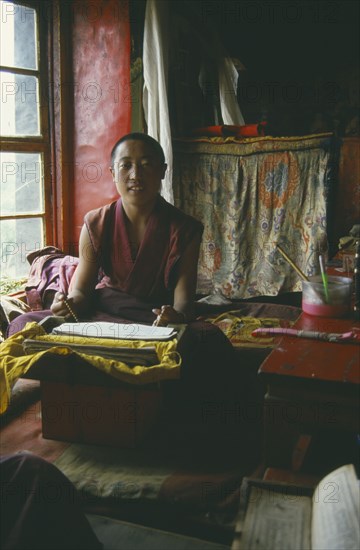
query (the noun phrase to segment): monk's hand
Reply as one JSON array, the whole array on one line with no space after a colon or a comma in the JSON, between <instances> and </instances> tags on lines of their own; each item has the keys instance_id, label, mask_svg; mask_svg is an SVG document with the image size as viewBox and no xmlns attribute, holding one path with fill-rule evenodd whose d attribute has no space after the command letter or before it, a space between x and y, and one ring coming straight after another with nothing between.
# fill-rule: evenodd
<instances>
[{"instance_id":1,"label":"monk's hand","mask_svg":"<svg viewBox=\"0 0 360 550\"><path fill-rule=\"evenodd\" d=\"M50 308L53 314L53 315L65 317L69 312L66 307L65 303L66 295L60 292L56 292L54 296L54 299L52 304Z\"/></svg>"},{"instance_id":2,"label":"monk's hand","mask_svg":"<svg viewBox=\"0 0 360 550\"><path fill-rule=\"evenodd\" d=\"M69 309L69 304L73 312L73 301L71 298L67 299L65 294L61 292L56 292L51 308L53 315L58 316L64 317L68 319L73 319L74 316Z\"/></svg>"},{"instance_id":3,"label":"monk's hand","mask_svg":"<svg viewBox=\"0 0 360 550\"><path fill-rule=\"evenodd\" d=\"M164 305L160 308L157 308L152 310L155 315L157 316L154 322L153 321L153 326L165 326L170 323L176 324L185 322L185 315L181 312L176 311L172 306L168 305Z\"/></svg>"}]
</instances>

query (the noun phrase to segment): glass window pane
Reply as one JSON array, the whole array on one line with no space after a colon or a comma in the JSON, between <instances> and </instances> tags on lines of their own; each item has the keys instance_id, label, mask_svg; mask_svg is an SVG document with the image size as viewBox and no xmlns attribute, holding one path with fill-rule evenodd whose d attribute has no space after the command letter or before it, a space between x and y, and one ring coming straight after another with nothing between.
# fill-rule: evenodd
<instances>
[{"instance_id":1,"label":"glass window pane","mask_svg":"<svg viewBox=\"0 0 360 550\"><path fill-rule=\"evenodd\" d=\"M1 175L0 188L0 212L2 216L6 216L14 214L33 213L40 213L44 212L43 180L42 154L38 153L24 153L2 152L0 155Z\"/></svg>"},{"instance_id":2,"label":"glass window pane","mask_svg":"<svg viewBox=\"0 0 360 550\"><path fill-rule=\"evenodd\" d=\"M4 220L0 221L1 267L1 277L18 278L26 276L29 272L29 264L26 259L26 255L31 251L40 249L44 246L43 229L43 221L40 217L30 219Z\"/></svg>"},{"instance_id":3,"label":"glass window pane","mask_svg":"<svg viewBox=\"0 0 360 550\"><path fill-rule=\"evenodd\" d=\"M37 69L37 43L36 14L35 10L27 6L15 4L5 1L1 1L1 13L0 32L1 40L0 44L1 48L0 55L1 65L12 67L31 69Z\"/></svg>"},{"instance_id":4,"label":"glass window pane","mask_svg":"<svg viewBox=\"0 0 360 550\"><path fill-rule=\"evenodd\" d=\"M1 103L1 136L29 136L40 135L39 116L39 99L38 78L26 75L19 75L2 71L0 74L0 83L2 92Z\"/></svg>"}]
</instances>

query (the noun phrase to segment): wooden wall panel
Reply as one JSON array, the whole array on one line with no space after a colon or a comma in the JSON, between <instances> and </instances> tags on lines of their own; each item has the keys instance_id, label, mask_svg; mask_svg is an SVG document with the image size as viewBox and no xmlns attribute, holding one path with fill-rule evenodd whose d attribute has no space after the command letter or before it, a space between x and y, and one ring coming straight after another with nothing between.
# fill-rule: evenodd
<instances>
[{"instance_id":1,"label":"wooden wall panel","mask_svg":"<svg viewBox=\"0 0 360 550\"><path fill-rule=\"evenodd\" d=\"M71 232L69 236L73 244L77 243L84 215L87 211L105 204L115 199L117 195L109 170L109 156L113 145L118 138L131 130L130 78L130 36L128 6L128 0L101 0L97 2L90 1L74 2L72 35L73 51L74 107L73 162L73 183L69 191L71 194L70 205Z\"/></svg>"}]
</instances>

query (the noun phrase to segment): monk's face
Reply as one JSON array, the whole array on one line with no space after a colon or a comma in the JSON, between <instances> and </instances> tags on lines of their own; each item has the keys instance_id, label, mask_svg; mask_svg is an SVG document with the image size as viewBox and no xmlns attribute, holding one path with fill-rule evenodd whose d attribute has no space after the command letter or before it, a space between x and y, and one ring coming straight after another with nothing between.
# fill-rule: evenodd
<instances>
[{"instance_id":1,"label":"monk's face","mask_svg":"<svg viewBox=\"0 0 360 550\"><path fill-rule=\"evenodd\" d=\"M167 164L163 164L156 153L151 146L142 141L134 140L129 140L122 143L118 146L112 172L114 182L123 202L141 206L155 201L160 190L162 180L165 174Z\"/></svg>"}]
</instances>

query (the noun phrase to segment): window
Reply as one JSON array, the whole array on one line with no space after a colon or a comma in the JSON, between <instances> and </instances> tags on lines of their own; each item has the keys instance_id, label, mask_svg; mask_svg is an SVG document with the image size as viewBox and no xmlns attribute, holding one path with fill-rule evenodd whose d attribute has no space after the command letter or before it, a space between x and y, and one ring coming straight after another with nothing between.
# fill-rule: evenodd
<instances>
[{"instance_id":1,"label":"window","mask_svg":"<svg viewBox=\"0 0 360 550\"><path fill-rule=\"evenodd\" d=\"M19 279L27 275L29 268L26 256L31 250L39 249L52 240L51 179L51 164L49 130L48 92L47 29L49 17L48 9L42 10L43 6L50 7L50 3L17 2L1 1L0 85L1 89L0 120L1 138L0 227L1 262L1 278Z\"/></svg>"}]
</instances>

